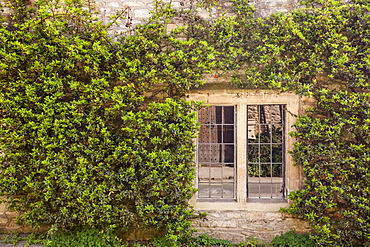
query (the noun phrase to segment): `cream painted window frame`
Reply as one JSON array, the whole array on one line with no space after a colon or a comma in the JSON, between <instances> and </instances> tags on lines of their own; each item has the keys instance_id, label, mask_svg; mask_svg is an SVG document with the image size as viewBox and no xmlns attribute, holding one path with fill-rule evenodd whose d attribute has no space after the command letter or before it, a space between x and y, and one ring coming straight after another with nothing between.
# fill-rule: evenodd
<instances>
[{"instance_id":1,"label":"cream painted window frame","mask_svg":"<svg viewBox=\"0 0 370 247\"><path fill-rule=\"evenodd\" d=\"M241 90L225 90L221 92L215 91L200 91L188 94L188 99L193 101L202 102L206 105L234 105L237 113L236 118L237 133L236 140L236 158L237 162L236 173L236 200L198 200L195 195L189 202L196 210L252 210L258 211L263 210L276 211L288 205L288 200L284 199L252 200L247 198L246 187L247 189L247 179L245 175L247 171L246 162L246 154L247 118L246 114L247 110L247 105L286 105L285 128L285 152L286 157L285 170L285 184L287 195L292 191L300 188L302 180L302 174L300 168L292 164L295 164L287 150L292 150L294 139L287 134L295 129L293 126L296 121L296 116L299 115L301 100L299 96L293 93L278 93L271 91ZM194 184L197 184L195 179Z\"/></svg>"}]
</instances>

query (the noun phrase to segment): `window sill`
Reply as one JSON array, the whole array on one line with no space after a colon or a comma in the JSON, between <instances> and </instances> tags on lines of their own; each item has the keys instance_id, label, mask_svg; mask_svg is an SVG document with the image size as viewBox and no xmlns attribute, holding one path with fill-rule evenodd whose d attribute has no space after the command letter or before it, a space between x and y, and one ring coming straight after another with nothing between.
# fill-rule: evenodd
<instances>
[{"instance_id":1,"label":"window sill","mask_svg":"<svg viewBox=\"0 0 370 247\"><path fill-rule=\"evenodd\" d=\"M290 206L286 199L250 199L246 202L238 202L235 200L223 200L197 199L192 205L195 210L204 211L210 210L211 211L231 211L235 210L244 211L251 211L272 212L278 212L282 208Z\"/></svg>"},{"instance_id":2,"label":"window sill","mask_svg":"<svg viewBox=\"0 0 370 247\"><path fill-rule=\"evenodd\" d=\"M249 198L248 200L247 198L247 203L288 203L287 199L281 198Z\"/></svg>"},{"instance_id":3,"label":"window sill","mask_svg":"<svg viewBox=\"0 0 370 247\"><path fill-rule=\"evenodd\" d=\"M203 203L231 203L229 202L234 203L235 203L238 201L234 198L200 198L196 199L196 202Z\"/></svg>"}]
</instances>

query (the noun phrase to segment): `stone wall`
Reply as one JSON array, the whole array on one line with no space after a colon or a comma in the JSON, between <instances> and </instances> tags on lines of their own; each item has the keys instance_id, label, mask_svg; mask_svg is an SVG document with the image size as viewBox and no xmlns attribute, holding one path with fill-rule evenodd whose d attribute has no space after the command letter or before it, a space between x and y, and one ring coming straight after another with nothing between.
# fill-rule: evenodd
<instances>
[{"instance_id":1,"label":"stone wall","mask_svg":"<svg viewBox=\"0 0 370 247\"><path fill-rule=\"evenodd\" d=\"M265 17L277 12L287 12L292 10L297 7L298 0L249 0L250 4L254 5L256 9L256 16L261 17Z\"/></svg>"},{"instance_id":2,"label":"stone wall","mask_svg":"<svg viewBox=\"0 0 370 247\"><path fill-rule=\"evenodd\" d=\"M154 9L153 4L154 0L95 0L94 5L99 13L98 16L104 23L108 22L110 17L118 13L123 12L122 19L117 23L119 24L112 27L112 32L124 32L129 35L134 33L134 27L139 24L142 24L144 20L150 17L151 13ZM256 9L256 17L264 17L276 12L286 12L295 8L297 4L298 0L250 0L250 4L254 5ZM196 7L196 1L192 0L164 0L165 3L171 2L174 7L181 9L186 9L193 8L197 9L198 15L203 18L209 18L208 12L202 9ZM226 1L220 1L220 6L227 8L231 5Z\"/></svg>"},{"instance_id":3,"label":"stone wall","mask_svg":"<svg viewBox=\"0 0 370 247\"><path fill-rule=\"evenodd\" d=\"M0 230L2 231L7 230L12 231L14 227L17 227L14 224L14 213L9 211L6 204L4 203L2 204L0 204Z\"/></svg>"},{"instance_id":4,"label":"stone wall","mask_svg":"<svg viewBox=\"0 0 370 247\"><path fill-rule=\"evenodd\" d=\"M21 226L16 224L16 216L18 215L16 212L12 211L7 208L7 204L3 203L1 204L0 205L0 231L3 232L10 232L14 231L21 232L27 232L31 230L31 229L25 226Z\"/></svg>"},{"instance_id":5,"label":"stone wall","mask_svg":"<svg viewBox=\"0 0 370 247\"><path fill-rule=\"evenodd\" d=\"M250 237L257 238L266 241L271 241L276 236L292 229L299 233L308 232L308 226L307 222L292 218L282 213L274 211L269 212L247 211L200 211L207 213L207 217L194 221L194 227L198 229L197 234L207 234L215 238L226 239L235 243L239 243L246 240Z\"/></svg>"}]
</instances>

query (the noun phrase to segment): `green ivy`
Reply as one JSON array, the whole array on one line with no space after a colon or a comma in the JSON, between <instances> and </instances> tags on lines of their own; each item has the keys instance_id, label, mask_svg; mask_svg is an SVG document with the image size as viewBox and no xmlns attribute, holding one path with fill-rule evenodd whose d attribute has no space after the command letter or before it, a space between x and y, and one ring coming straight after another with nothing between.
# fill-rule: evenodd
<instances>
[{"instance_id":1,"label":"green ivy","mask_svg":"<svg viewBox=\"0 0 370 247\"><path fill-rule=\"evenodd\" d=\"M113 36L108 34L108 28L114 24L103 25L94 19L91 9L81 8L87 4L77 1L39 1L25 5L23 1L14 0L7 3L13 16L2 20L5 24L0 26L0 100L1 110L0 149L4 153L0 157L0 194L9 204L9 208L20 213L19 222L36 227L48 225L54 230L73 229L89 226L99 229L118 229L122 231L152 229L173 234L185 233L189 231L192 210L187 203L194 193L192 183L194 178L193 155L193 139L198 128L194 112L199 108L198 104L181 99L188 90L202 83L202 77L213 65L213 49L205 41L177 39L180 30L166 31L166 24L174 15L170 8L161 6L145 26L137 26L135 36Z\"/></svg>"},{"instance_id":2,"label":"green ivy","mask_svg":"<svg viewBox=\"0 0 370 247\"><path fill-rule=\"evenodd\" d=\"M114 234L112 232L108 232L100 231L96 229L92 228L84 228L79 230L69 231L61 231L53 235L48 239L44 239L45 246L54 247L88 247L127 247L130 245L127 243L125 243Z\"/></svg>"},{"instance_id":3,"label":"green ivy","mask_svg":"<svg viewBox=\"0 0 370 247\"><path fill-rule=\"evenodd\" d=\"M295 233L297 232L291 230L283 234L276 236L271 242L272 247L273 246L280 247L313 247L318 246L316 242L310 239L308 234L303 234Z\"/></svg>"}]
</instances>

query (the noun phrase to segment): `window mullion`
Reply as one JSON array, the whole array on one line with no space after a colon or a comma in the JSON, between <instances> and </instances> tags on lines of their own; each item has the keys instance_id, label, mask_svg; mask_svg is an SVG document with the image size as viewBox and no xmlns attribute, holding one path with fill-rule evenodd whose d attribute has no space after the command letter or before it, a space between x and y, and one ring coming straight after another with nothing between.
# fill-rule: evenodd
<instances>
[{"instance_id":1,"label":"window mullion","mask_svg":"<svg viewBox=\"0 0 370 247\"><path fill-rule=\"evenodd\" d=\"M236 136L235 140L236 152L236 193L237 201L242 203L246 202L247 196L246 198L247 178L246 174L247 170L246 159L247 149L246 142L247 130L246 125L247 127L247 108L245 104L238 104L236 108L236 127L235 125L236 130L235 132Z\"/></svg>"}]
</instances>

